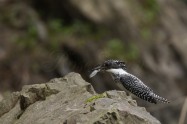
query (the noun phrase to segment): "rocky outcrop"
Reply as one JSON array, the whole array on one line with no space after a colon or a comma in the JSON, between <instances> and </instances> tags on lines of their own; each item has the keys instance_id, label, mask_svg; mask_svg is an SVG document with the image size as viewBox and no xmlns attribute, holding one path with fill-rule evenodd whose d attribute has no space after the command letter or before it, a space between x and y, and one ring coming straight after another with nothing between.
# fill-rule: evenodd
<instances>
[{"instance_id":1,"label":"rocky outcrop","mask_svg":"<svg viewBox=\"0 0 187 124\"><path fill-rule=\"evenodd\" d=\"M98 124L102 123L123 124L121 123L130 124L160 124L160 122L152 116L142 107L138 107L135 101L129 96L127 96L125 92L121 91L108 91L102 94L96 94L92 86L87 82L83 80L79 74L75 73L71 73L66 76L62 78L54 79L46 83L42 84L37 84L24 86L20 92L15 92L10 95L0 102L0 123L3 124L51 124L74 124L72 123L87 124L91 123Z\"/></svg>"}]
</instances>

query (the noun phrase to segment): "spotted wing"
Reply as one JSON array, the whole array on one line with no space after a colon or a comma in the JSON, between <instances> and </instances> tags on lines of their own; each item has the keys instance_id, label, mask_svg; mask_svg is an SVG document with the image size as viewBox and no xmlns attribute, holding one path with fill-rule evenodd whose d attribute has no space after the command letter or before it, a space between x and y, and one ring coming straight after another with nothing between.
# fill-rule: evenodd
<instances>
[{"instance_id":1,"label":"spotted wing","mask_svg":"<svg viewBox=\"0 0 187 124\"><path fill-rule=\"evenodd\" d=\"M130 74L124 74L126 75L122 75L120 78L120 81L125 88L132 93L137 96L144 100L149 101L147 102L155 103L156 105L156 102L157 104L156 99L153 92L151 88L147 87L141 80L134 76Z\"/></svg>"}]
</instances>

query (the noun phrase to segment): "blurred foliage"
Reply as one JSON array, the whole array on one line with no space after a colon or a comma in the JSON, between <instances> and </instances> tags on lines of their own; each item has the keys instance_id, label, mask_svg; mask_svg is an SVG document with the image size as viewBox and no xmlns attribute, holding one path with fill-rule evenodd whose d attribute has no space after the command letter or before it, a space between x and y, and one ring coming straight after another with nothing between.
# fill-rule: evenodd
<instances>
[{"instance_id":1,"label":"blurred foliage","mask_svg":"<svg viewBox=\"0 0 187 124\"><path fill-rule=\"evenodd\" d=\"M62 43L72 42L77 47L85 49L85 44L91 41L92 42L97 42L97 44L102 44L102 45L98 47L104 48L100 51L104 52L104 58L113 58L120 59L128 61L134 61L138 59L138 49L134 42L129 42L128 44L124 44L124 42L119 39L113 38L109 31L105 28L101 26L98 27L92 24L77 20L73 22L74 23L68 25L63 22L63 20L51 20L46 24L48 25L49 39L50 43L50 47L54 50L58 50L59 48L59 44ZM106 39L103 41L101 40Z\"/></svg>"},{"instance_id":2,"label":"blurred foliage","mask_svg":"<svg viewBox=\"0 0 187 124\"><path fill-rule=\"evenodd\" d=\"M139 55L138 54L138 49L136 45L132 42L131 42L127 44L123 44L125 43L118 39L113 39L109 41L108 41L105 51L106 52L106 56L111 57L109 58L123 59L121 60L133 61L137 60Z\"/></svg>"},{"instance_id":3,"label":"blurred foliage","mask_svg":"<svg viewBox=\"0 0 187 124\"><path fill-rule=\"evenodd\" d=\"M158 20L157 17L158 19L159 11L160 9L158 4L156 0L142 0L145 1L141 3L142 5L142 10L141 10L144 14L143 22L142 23L141 28L141 32L140 32L142 37L143 37L144 40L149 40L151 37L152 33L151 29L153 25L154 26Z\"/></svg>"},{"instance_id":4,"label":"blurred foliage","mask_svg":"<svg viewBox=\"0 0 187 124\"><path fill-rule=\"evenodd\" d=\"M49 38L51 42L51 47L55 49L58 48L59 42L61 43L70 41L75 42L73 43L77 45L77 47L81 47L85 45L86 42L93 41L99 41L105 37L106 37L109 32L103 27L97 27L92 24L87 22L87 23L84 22L79 20L75 20L73 23L68 25L63 22L63 20L61 20L55 19L57 20L52 20L48 21L47 25L48 25Z\"/></svg>"},{"instance_id":5,"label":"blurred foliage","mask_svg":"<svg viewBox=\"0 0 187 124\"><path fill-rule=\"evenodd\" d=\"M148 27L144 27L143 29L142 27L140 34L141 32L141 36L142 36L144 40L149 40L151 37L152 33L150 28Z\"/></svg>"},{"instance_id":6,"label":"blurred foliage","mask_svg":"<svg viewBox=\"0 0 187 124\"><path fill-rule=\"evenodd\" d=\"M28 26L27 23L28 25L30 21L31 23L32 18L32 14L31 13L29 10L29 9L25 11L25 6L22 4L18 4L20 3L16 4L10 5L4 8L1 8L0 11L1 15L0 13L0 21L4 24L5 24L10 27L14 28L18 28L19 29L24 28Z\"/></svg>"},{"instance_id":7,"label":"blurred foliage","mask_svg":"<svg viewBox=\"0 0 187 124\"><path fill-rule=\"evenodd\" d=\"M58 51L62 48L60 48L61 44L66 43L72 42L74 44L78 47L83 48L86 43L89 42L97 42L103 44L104 50L106 59L107 58L115 58L128 60L132 61L137 59L138 57L138 52L137 48L133 42L131 43L125 44L119 39L114 39L110 32L107 28L100 25L101 26L95 26L95 24L81 20L76 19L72 21L73 22L67 24L63 19L59 19L55 18L47 20L44 24L46 27L48 33L47 40L47 48L44 48L45 46L41 44L39 37L39 33L36 24L37 23L35 17L36 18L40 17L36 13L32 14L28 11L29 12L23 12L24 8L25 7L19 6L14 6L9 10L2 13L8 13L1 16L1 18L4 22L8 22L7 25L10 25L17 29L19 29L20 32L15 35L17 35L15 39L13 40L19 48L22 51L26 50L27 51L34 51L37 49L42 49L42 48L51 50L52 51ZM152 5L151 2L150 5Z\"/></svg>"},{"instance_id":8,"label":"blurred foliage","mask_svg":"<svg viewBox=\"0 0 187 124\"><path fill-rule=\"evenodd\" d=\"M56 19L58 20L50 20L48 23L49 27L49 31L51 35L60 33L63 34L64 37L68 37L75 36L81 38L90 38L90 37L95 39L99 39L100 38L107 33L107 30L105 28L101 27L98 27L100 28L94 26L93 24L87 23L84 22L79 20L75 20L72 24L68 25L64 24L63 21L64 20L60 20Z\"/></svg>"},{"instance_id":9,"label":"blurred foliage","mask_svg":"<svg viewBox=\"0 0 187 124\"><path fill-rule=\"evenodd\" d=\"M58 50L59 49L59 45L64 42L68 42L76 39L76 41L71 41L73 42L80 47L84 45L87 42L91 40L92 41L99 41L109 33L105 28L101 27L96 27L92 24L77 20L73 23L69 25L64 24L63 21L64 20L52 19L54 20L50 20L45 24L47 28L48 36L48 40L47 42L50 47L50 49L54 50ZM33 24L32 23L27 25L29 26L25 28L27 29L23 29L20 34L18 34L16 39L14 39L14 42L22 49L31 50L31 51L35 49L39 44L38 32L37 27Z\"/></svg>"},{"instance_id":10,"label":"blurred foliage","mask_svg":"<svg viewBox=\"0 0 187 124\"><path fill-rule=\"evenodd\" d=\"M18 36L17 39L15 39L16 44L22 49L27 50L27 51L30 50L34 50L34 49L38 44L38 33L36 27L37 26L31 25L30 25L23 34Z\"/></svg>"},{"instance_id":11,"label":"blurred foliage","mask_svg":"<svg viewBox=\"0 0 187 124\"><path fill-rule=\"evenodd\" d=\"M151 23L155 20L158 14L159 10L159 6L156 0L145 0L143 8L144 11L143 11L145 14L145 18L146 22Z\"/></svg>"}]
</instances>

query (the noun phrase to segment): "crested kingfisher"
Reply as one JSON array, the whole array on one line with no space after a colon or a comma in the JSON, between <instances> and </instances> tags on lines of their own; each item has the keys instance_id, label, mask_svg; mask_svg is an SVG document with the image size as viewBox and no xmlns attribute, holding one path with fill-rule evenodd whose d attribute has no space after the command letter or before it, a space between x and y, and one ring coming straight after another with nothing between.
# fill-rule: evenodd
<instances>
[{"instance_id":1,"label":"crested kingfisher","mask_svg":"<svg viewBox=\"0 0 187 124\"><path fill-rule=\"evenodd\" d=\"M131 74L126 71L126 66L124 62L123 61L113 60L107 60L102 64L98 66L93 69L92 68L92 73L90 74L90 78L91 78L97 74L98 72L103 71L111 73L112 76L115 82L119 82L129 91L133 94L144 100L145 100L151 103L155 103L156 105L157 101L160 101L165 103L169 103L170 102L166 99L155 94L152 89L145 85L140 79L135 76Z\"/></svg>"}]
</instances>

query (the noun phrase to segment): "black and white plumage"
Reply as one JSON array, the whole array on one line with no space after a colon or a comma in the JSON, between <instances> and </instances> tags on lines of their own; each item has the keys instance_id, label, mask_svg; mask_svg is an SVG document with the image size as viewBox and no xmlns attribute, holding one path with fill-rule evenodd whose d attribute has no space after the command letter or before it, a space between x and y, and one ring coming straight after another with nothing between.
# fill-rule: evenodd
<instances>
[{"instance_id":1,"label":"black and white plumage","mask_svg":"<svg viewBox=\"0 0 187 124\"><path fill-rule=\"evenodd\" d=\"M116 60L106 60L102 65L98 66L92 70L92 74L91 72L90 77L91 77L95 76L98 72L103 71L105 71L111 73L114 80L121 83L126 89L135 95L141 98L142 99L147 101L151 103L155 103L156 105L157 101L160 101L165 103L169 103L170 102L166 99L159 96L154 93L152 89L145 85L140 79L135 76L131 74L126 71L126 67L124 62Z\"/></svg>"}]
</instances>

